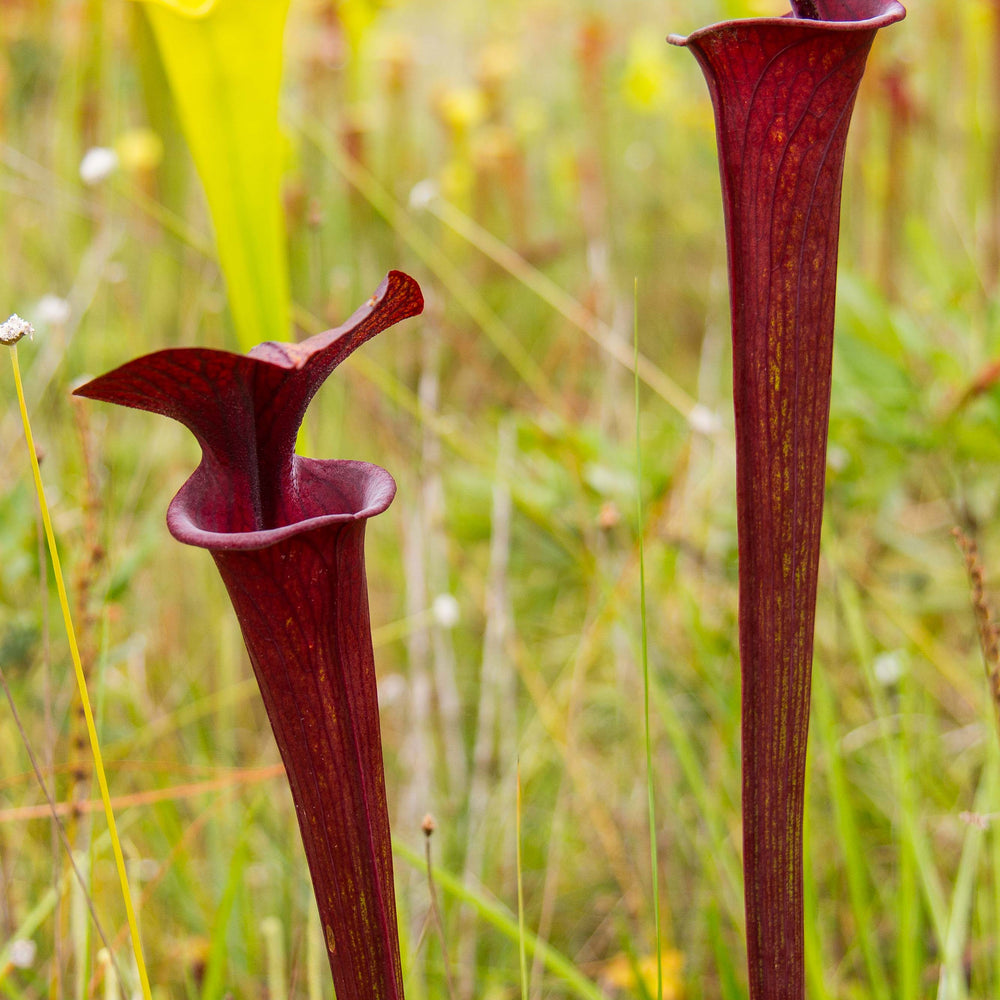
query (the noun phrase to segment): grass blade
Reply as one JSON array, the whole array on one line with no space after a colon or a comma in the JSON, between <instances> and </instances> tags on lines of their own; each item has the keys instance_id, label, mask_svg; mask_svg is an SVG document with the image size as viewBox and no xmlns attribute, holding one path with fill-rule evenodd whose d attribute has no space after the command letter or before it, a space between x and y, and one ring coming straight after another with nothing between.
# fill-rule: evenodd
<instances>
[{"instance_id":1,"label":"grass blade","mask_svg":"<svg viewBox=\"0 0 1000 1000\"><path fill-rule=\"evenodd\" d=\"M35 485L65 628L83 711L112 846L132 942L132 946L144 1000L151 1000L151 992L125 867L125 862L111 801L102 755L69 606L61 565L40 471L25 400L17 354L16 345L11 345L10 353L20 412Z\"/></svg>"}]
</instances>

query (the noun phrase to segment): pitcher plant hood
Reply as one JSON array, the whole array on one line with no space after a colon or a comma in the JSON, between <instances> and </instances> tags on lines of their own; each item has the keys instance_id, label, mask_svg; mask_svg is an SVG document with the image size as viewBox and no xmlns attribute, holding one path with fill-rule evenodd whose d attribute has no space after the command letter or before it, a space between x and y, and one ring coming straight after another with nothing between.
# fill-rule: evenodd
<instances>
[{"instance_id":1,"label":"pitcher plant hood","mask_svg":"<svg viewBox=\"0 0 1000 1000\"><path fill-rule=\"evenodd\" d=\"M210 549L233 603L290 784L316 896L338 1000L403 1000L387 807L363 548L366 519L388 508L396 488L390 473L366 462L313 460L295 455L293 445L307 405L328 375L355 349L388 326L422 311L422 295L413 278L391 271L371 299L342 326L299 343L263 343L245 355L200 348L167 349L134 360L76 390L79 395L163 414L184 423L202 447L202 461L169 505L167 520L171 533L182 542Z\"/></svg>"}]
</instances>

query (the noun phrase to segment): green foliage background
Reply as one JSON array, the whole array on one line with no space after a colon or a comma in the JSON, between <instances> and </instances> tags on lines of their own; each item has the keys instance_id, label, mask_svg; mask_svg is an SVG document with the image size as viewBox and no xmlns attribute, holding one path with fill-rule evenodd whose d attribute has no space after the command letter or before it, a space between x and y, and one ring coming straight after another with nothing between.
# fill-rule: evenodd
<instances>
[{"instance_id":1,"label":"green foliage background","mask_svg":"<svg viewBox=\"0 0 1000 1000\"><path fill-rule=\"evenodd\" d=\"M446 954L461 1000L517 997L515 767L521 761L525 926L549 946L529 949L529 997L643 997L653 938L644 774L631 372L632 294L638 282L650 657L667 997L743 997L734 483L725 254L711 109L697 65L663 39L728 16L779 11L741 2L440 1L294 0L287 22L279 147L294 335L340 323L394 266L415 274L429 299L425 317L384 334L341 370L311 406L302 445L310 454L379 461L400 483L394 507L369 526L368 559L409 997L444 997ZM988 584L1000 575L997 286L1000 263L1000 25L995 4L915 0L907 21L878 37L854 118L845 183L826 527L821 571L807 828L809 996L835 999L994 996L1000 992L1000 779L996 728L956 525L979 542ZM167 501L198 461L197 447L182 428L150 416L70 401L70 386L140 353L171 345L239 346L206 202L142 6L116 0L12 0L0 16L0 303L34 322L39 335L19 351L118 810L128 847L154 992L163 997L323 996L330 987L316 957L313 906L290 801L225 593L206 554L176 545L162 523ZM86 753L75 744L73 680L44 557L12 380L0 374L0 663L60 801L91 799ZM0 995L82 997L105 990L96 945L6 707L0 710ZM102 818L85 812L70 821L96 907L128 979L127 941ZM430 811L439 825L431 841L446 938L429 925L421 820ZM101 182L84 184L78 166L94 146L116 149L120 167Z\"/></svg>"}]
</instances>

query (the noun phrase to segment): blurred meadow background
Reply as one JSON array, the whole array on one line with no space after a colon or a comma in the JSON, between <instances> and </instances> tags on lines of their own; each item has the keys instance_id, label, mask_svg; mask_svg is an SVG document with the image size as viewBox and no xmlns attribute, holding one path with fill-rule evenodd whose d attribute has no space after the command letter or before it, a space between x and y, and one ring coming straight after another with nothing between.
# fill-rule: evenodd
<instances>
[{"instance_id":1,"label":"blurred meadow background","mask_svg":"<svg viewBox=\"0 0 1000 1000\"><path fill-rule=\"evenodd\" d=\"M429 1000L455 1000L521 997L516 842L519 824L527 998L650 998L657 988L643 731L638 554L644 542L665 999L733 1000L745 996L740 844L735 485L725 248L711 105L696 61L664 40L727 17L784 12L760 0L482 1L293 0L285 33L280 134L262 139L282 178L281 217L237 195L217 238L238 248L270 223L286 229L289 299L275 271L240 290L264 332L250 340L222 279L213 227L145 5L114 0L4 0L0 5L0 303L37 327L19 353L156 997L306 999L331 993L290 796L231 609L210 557L169 538L164 508L199 459L194 439L173 422L69 398L74 383L158 347L199 344L236 350L291 332L266 325L291 310L297 337L343 322L392 267L412 272L426 292L426 314L382 334L333 376L309 409L303 443L312 455L377 461L398 479L395 504L368 526L368 564L408 997ZM997 722L986 674L999 668L990 609L1000 575L1000 5L914 0L907 21L878 36L854 117L845 178L826 517L820 578L806 827L808 992L813 1000L1000 996L1000 784ZM0 995L13 998L118 996L86 909L90 897L130 989L134 980L122 906L94 782L7 359L0 364L0 662L31 743L60 802L89 891L73 879L7 704L0 705ZM640 343L643 524L637 524L632 322ZM985 584L975 599L954 527L978 543ZM421 822L428 813L439 921L432 919ZM219 121L253 119L252 91ZM222 191L230 159L213 161Z\"/></svg>"}]
</instances>

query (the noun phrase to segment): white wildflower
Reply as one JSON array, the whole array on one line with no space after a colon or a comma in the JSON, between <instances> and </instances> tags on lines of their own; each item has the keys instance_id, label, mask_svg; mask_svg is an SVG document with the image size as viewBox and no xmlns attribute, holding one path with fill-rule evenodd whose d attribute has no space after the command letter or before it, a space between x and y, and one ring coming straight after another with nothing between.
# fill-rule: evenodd
<instances>
[{"instance_id":1,"label":"white wildflower","mask_svg":"<svg viewBox=\"0 0 1000 1000\"><path fill-rule=\"evenodd\" d=\"M38 302L35 308L36 320L45 326L63 326L68 322L71 312L70 304L66 299L54 294L46 294Z\"/></svg>"},{"instance_id":2,"label":"white wildflower","mask_svg":"<svg viewBox=\"0 0 1000 1000\"><path fill-rule=\"evenodd\" d=\"M433 179L426 179L419 182L411 189L408 201L410 209L416 211L422 211L427 209L433 201L439 197L439 190L438 185Z\"/></svg>"},{"instance_id":3,"label":"white wildflower","mask_svg":"<svg viewBox=\"0 0 1000 1000\"><path fill-rule=\"evenodd\" d=\"M400 673L390 673L378 679L378 699L381 706L386 707L401 702L407 693L407 681Z\"/></svg>"},{"instance_id":4,"label":"white wildflower","mask_svg":"<svg viewBox=\"0 0 1000 1000\"><path fill-rule=\"evenodd\" d=\"M31 324L21 318L16 314L12 314L0 327L0 344L11 346L15 344L23 337L33 338L34 330Z\"/></svg>"},{"instance_id":5,"label":"white wildflower","mask_svg":"<svg viewBox=\"0 0 1000 1000\"><path fill-rule=\"evenodd\" d=\"M880 653L875 657L872 666L874 676L878 683L886 687L892 686L899 682L906 671L906 655L904 650L897 649Z\"/></svg>"},{"instance_id":6,"label":"white wildflower","mask_svg":"<svg viewBox=\"0 0 1000 1000\"><path fill-rule=\"evenodd\" d=\"M436 596L432 605L432 614L437 624L444 628L450 629L456 626L460 619L460 606L456 598L447 592Z\"/></svg>"},{"instance_id":7,"label":"white wildflower","mask_svg":"<svg viewBox=\"0 0 1000 1000\"><path fill-rule=\"evenodd\" d=\"M27 969L33 966L37 953L37 945L32 939L17 939L11 942L9 950L9 962L14 968Z\"/></svg>"},{"instance_id":8,"label":"white wildflower","mask_svg":"<svg viewBox=\"0 0 1000 1000\"><path fill-rule=\"evenodd\" d=\"M89 186L97 185L113 173L119 165L119 158L117 153L112 149L104 147L92 147L86 151L80 164L79 171L81 180Z\"/></svg>"},{"instance_id":9,"label":"white wildflower","mask_svg":"<svg viewBox=\"0 0 1000 1000\"><path fill-rule=\"evenodd\" d=\"M717 414L707 407L699 403L693 406L687 415L687 420L693 431L706 435L711 435L720 431L722 427L722 422Z\"/></svg>"},{"instance_id":10,"label":"white wildflower","mask_svg":"<svg viewBox=\"0 0 1000 1000\"><path fill-rule=\"evenodd\" d=\"M829 444L827 454L827 464L831 472L839 473L844 471L847 467L850 461L850 453L842 446L835 444Z\"/></svg>"}]
</instances>

